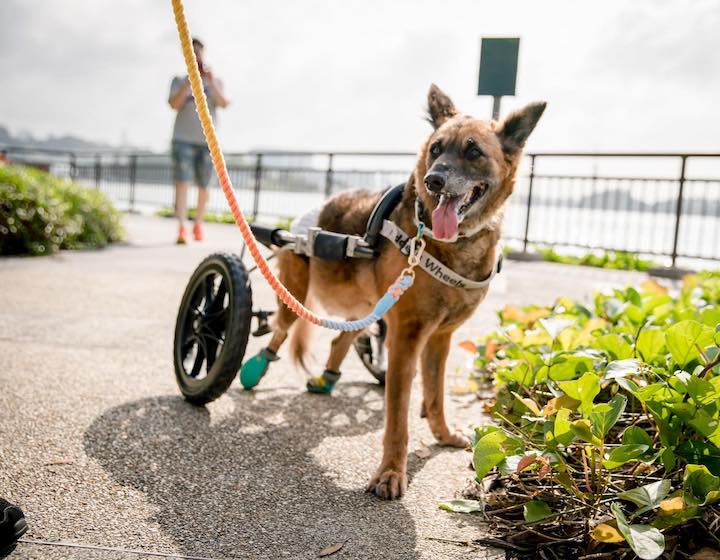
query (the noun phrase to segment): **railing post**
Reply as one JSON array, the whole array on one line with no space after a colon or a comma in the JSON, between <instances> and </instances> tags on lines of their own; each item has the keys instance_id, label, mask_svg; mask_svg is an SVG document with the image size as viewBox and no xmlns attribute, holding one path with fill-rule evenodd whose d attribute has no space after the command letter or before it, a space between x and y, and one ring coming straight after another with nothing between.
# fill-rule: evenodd
<instances>
[{"instance_id":1,"label":"railing post","mask_svg":"<svg viewBox=\"0 0 720 560\"><path fill-rule=\"evenodd\" d=\"M262 154L258 153L256 157L255 176L254 189L253 212L252 216L254 221L256 220L259 212L259 198L261 189L262 181Z\"/></svg>"},{"instance_id":2,"label":"railing post","mask_svg":"<svg viewBox=\"0 0 720 560\"><path fill-rule=\"evenodd\" d=\"M523 252L527 252L529 233L530 220L534 175L535 161L536 155L531 153L530 173L529 177L528 192L525 229L523 241Z\"/></svg>"},{"instance_id":3,"label":"railing post","mask_svg":"<svg viewBox=\"0 0 720 560\"><path fill-rule=\"evenodd\" d=\"M100 154L95 154L95 168L94 172L95 176L95 187L98 191L100 189L100 185L102 174L102 165L101 158Z\"/></svg>"},{"instance_id":4,"label":"railing post","mask_svg":"<svg viewBox=\"0 0 720 560\"><path fill-rule=\"evenodd\" d=\"M75 179L77 175L77 171L76 154L72 152L69 154L70 174L70 178L74 180Z\"/></svg>"},{"instance_id":5,"label":"railing post","mask_svg":"<svg viewBox=\"0 0 720 560\"><path fill-rule=\"evenodd\" d=\"M130 196L130 212L135 212L135 188L136 184L137 162L137 154L132 154L129 161L130 165L129 170Z\"/></svg>"},{"instance_id":6,"label":"railing post","mask_svg":"<svg viewBox=\"0 0 720 560\"><path fill-rule=\"evenodd\" d=\"M332 194L333 178L333 159L334 155L330 152L328 155L328 164L326 172L325 185L325 197L328 198Z\"/></svg>"},{"instance_id":7,"label":"railing post","mask_svg":"<svg viewBox=\"0 0 720 560\"><path fill-rule=\"evenodd\" d=\"M687 155L681 155L681 167L680 176L678 182L678 195L676 205L676 216L674 233L672 254L671 255L671 267L675 268L677 256L678 256L678 247L680 224L682 213L683 200L685 180L686 170Z\"/></svg>"}]
</instances>

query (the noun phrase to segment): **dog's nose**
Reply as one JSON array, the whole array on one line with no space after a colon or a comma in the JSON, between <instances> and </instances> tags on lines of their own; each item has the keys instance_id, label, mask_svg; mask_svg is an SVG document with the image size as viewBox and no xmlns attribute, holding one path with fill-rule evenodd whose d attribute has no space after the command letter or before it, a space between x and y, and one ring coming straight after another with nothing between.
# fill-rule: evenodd
<instances>
[{"instance_id":1,"label":"dog's nose","mask_svg":"<svg viewBox=\"0 0 720 560\"><path fill-rule=\"evenodd\" d=\"M436 171L428 172L424 178L425 186L431 191L435 193L439 193L446 185L446 178L445 174Z\"/></svg>"}]
</instances>

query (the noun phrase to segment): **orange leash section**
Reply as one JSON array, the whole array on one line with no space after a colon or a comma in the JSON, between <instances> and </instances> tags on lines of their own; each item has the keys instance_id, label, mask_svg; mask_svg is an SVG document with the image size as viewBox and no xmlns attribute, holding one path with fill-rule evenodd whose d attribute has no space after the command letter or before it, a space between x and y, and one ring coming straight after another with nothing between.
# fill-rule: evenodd
<instances>
[{"instance_id":1,"label":"orange leash section","mask_svg":"<svg viewBox=\"0 0 720 560\"><path fill-rule=\"evenodd\" d=\"M197 111L212 159L213 165L221 187L229 205L232 214L250 253L264 277L281 300L299 317L311 323L319 325L323 324L323 319L308 309L289 292L280 282L261 253L257 243L239 206L227 169L208 107L197 63L191 42L191 37L181 0L172 0L172 6L193 95Z\"/></svg>"}]
</instances>

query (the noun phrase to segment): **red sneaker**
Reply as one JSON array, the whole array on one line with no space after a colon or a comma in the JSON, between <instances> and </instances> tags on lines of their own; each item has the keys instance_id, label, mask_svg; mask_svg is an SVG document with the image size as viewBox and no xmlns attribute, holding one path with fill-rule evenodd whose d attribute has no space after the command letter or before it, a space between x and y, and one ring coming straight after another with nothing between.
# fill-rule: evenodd
<instances>
[{"instance_id":1,"label":"red sneaker","mask_svg":"<svg viewBox=\"0 0 720 560\"><path fill-rule=\"evenodd\" d=\"M176 242L178 244L186 244L187 242L187 234L186 230L184 226L180 226L178 232L178 236Z\"/></svg>"},{"instance_id":2,"label":"red sneaker","mask_svg":"<svg viewBox=\"0 0 720 560\"><path fill-rule=\"evenodd\" d=\"M196 223L193 227L193 235L195 240L198 241L203 241L204 239L204 234L203 229L201 224Z\"/></svg>"}]
</instances>

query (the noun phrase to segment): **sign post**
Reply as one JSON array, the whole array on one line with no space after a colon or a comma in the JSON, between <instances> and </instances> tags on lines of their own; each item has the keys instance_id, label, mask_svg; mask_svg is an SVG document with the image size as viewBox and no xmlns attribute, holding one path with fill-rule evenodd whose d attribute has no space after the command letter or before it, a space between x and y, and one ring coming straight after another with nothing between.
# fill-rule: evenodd
<instances>
[{"instance_id":1,"label":"sign post","mask_svg":"<svg viewBox=\"0 0 720 560\"><path fill-rule=\"evenodd\" d=\"M493 109L492 118L498 121L500 114L501 97L505 95L515 95L519 46L520 38L482 38L478 88L478 95L489 95L493 97Z\"/></svg>"}]
</instances>

